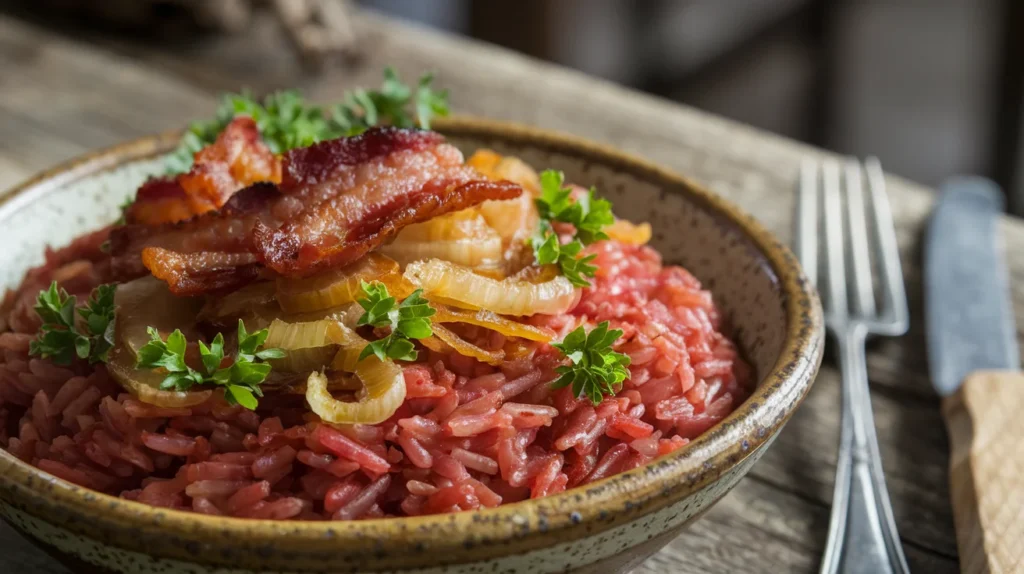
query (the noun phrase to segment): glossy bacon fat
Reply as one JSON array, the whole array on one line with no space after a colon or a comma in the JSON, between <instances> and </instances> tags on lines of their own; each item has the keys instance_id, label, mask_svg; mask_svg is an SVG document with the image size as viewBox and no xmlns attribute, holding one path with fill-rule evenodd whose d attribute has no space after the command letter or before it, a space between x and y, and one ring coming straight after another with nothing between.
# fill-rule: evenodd
<instances>
[{"instance_id":1,"label":"glossy bacon fat","mask_svg":"<svg viewBox=\"0 0 1024 574\"><path fill-rule=\"evenodd\" d=\"M263 273L299 277L330 267L342 266L355 261L410 224L420 222L488 200L517 198L523 190L515 183L486 181L473 169L464 165L461 153L435 132L377 127L358 136L329 141L284 154L281 184L257 184L234 194L220 211L208 213L176 225L127 225L113 230L111 242L114 274L122 280L149 272L168 283L175 294L192 295L239 287Z\"/></svg>"},{"instance_id":2,"label":"glossy bacon fat","mask_svg":"<svg viewBox=\"0 0 1024 574\"><path fill-rule=\"evenodd\" d=\"M131 224L155 225L183 221L192 217L218 209L237 191L258 182L279 182L281 178L281 162L261 140L256 123L250 117L239 117L230 122L214 143L204 148L195 155L193 166L189 172L173 178L155 178L145 183L138 191L136 200L125 212L125 220Z\"/></svg>"}]
</instances>

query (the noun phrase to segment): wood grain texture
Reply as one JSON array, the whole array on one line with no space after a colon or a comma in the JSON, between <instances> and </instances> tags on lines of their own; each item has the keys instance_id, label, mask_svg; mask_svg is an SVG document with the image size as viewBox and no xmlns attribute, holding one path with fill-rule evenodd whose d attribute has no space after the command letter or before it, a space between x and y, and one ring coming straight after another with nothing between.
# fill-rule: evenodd
<instances>
[{"instance_id":1,"label":"wood grain texture","mask_svg":"<svg viewBox=\"0 0 1024 574\"><path fill-rule=\"evenodd\" d=\"M958 392L943 401L943 412L951 440L950 485L962 571L981 574L1000 574L1018 572L1024 567L1024 443L1020 439L1024 434L1024 419L1020 415L1024 405L1024 372L987 371L970 374Z\"/></svg>"},{"instance_id":2,"label":"wood grain texture","mask_svg":"<svg viewBox=\"0 0 1024 574\"><path fill-rule=\"evenodd\" d=\"M663 164L702 183L751 212L784 240L790 239L799 163L804 156L822 157L826 152L496 48L363 13L355 26L364 48L360 64L318 77L304 77L278 26L258 19L245 34L159 46L55 32L0 14L0 127L0 188L88 149L177 126L213 112L217 92L248 86L258 92L297 86L318 101L336 100L347 87L379 84L381 67L392 63L406 79L431 68L437 71L440 86L452 90L454 110L538 125L602 141ZM828 359L810 396L752 472L724 500L667 547L635 571L642 573L747 572L751 573L816 572L825 539L836 457L840 398L838 372ZM948 480L948 443L939 404L928 381L921 308L919 237L934 201L931 190L892 176L887 179L904 265L913 323L907 336L869 344L868 367L881 452L896 519L911 568L916 572L943 573L959 571ZM1024 317L1024 224L1007 218L1002 223L1017 317ZM0 527L0 566L26 564L23 571L64 573L4 527Z\"/></svg>"}]
</instances>

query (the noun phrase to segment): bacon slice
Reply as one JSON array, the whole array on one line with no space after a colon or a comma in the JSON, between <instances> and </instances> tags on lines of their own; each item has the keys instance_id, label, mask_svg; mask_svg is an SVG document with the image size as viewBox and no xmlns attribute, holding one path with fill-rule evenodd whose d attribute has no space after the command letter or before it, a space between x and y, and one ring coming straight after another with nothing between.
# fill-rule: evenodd
<instances>
[{"instance_id":1,"label":"bacon slice","mask_svg":"<svg viewBox=\"0 0 1024 574\"><path fill-rule=\"evenodd\" d=\"M184 254L157 247L146 247L142 253L142 261L155 277L168 283L176 294L194 294L229 290L257 279L260 273L260 265L256 264L256 259L251 253L204 252Z\"/></svg>"},{"instance_id":2,"label":"bacon slice","mask_svg":"<svg viewBox=\"0 0 1024 574\"><path fill-rule=\"evenodd\" d=\"M208 213L175 225L152 226L128 225L114 230L111 241L114 274L123 280L149 271L169 284L175 295L193 295L239 287L262 275L304 276L325 268L346 265L368 253L406 226L492 199L511 199L523 192L517 184L485 180L473 169L464 165L461 153L436 133L392 128L376 128L358 136L329 141L284 154L281 185L259 184L235 193L219 212Z\"/></svg>"},{"instance_id":3,"label":"bacon slice","mask_svg":"<svg viewBox=\"0 0 1024 574\"><path fill-rule=\"evenodd\" d=\"M261 140L256 123L250 117L238 117L230 122L214 143L197 152L191 170L172 179L168 178L151 179L139 189L136 200L125 212L126 223L155 225L181 221L218 209L236 192L258 182L281 182L281 162Z\"/></svg>"},{"instance_id":4,"label":"bacon slice","mask_svg":"<svg viewBox=\"0 0 1024 574\"><path fill-rule=\"evenodd\" d=\"M357 166L400 151L419 152L444 143L444 137L436 132L390 128L374 128L359 136L338 139L321 142L305 148L299 148L288 151L284 156L281 186L283 190L297 191L323 183L335 176L339 168Z\"/></svg>"},{"instance_id":5,"label":"bacon slice","mask_svg":"<svg viewBox=\"0 0 1024 574\"><path fill-rule=\"evenodd\" d=\"M111 274L114 280L125 281L145 275L149 270L141 257L145 248L162 248L165 254L194 254L198 261L213 262L205 255L212 253L225 253L246 254L254 263L257 259L250 251L248 238L256 221L281 194L275 184L259 183L235 193L219 211L207 213L176 224L151 225L129 224L114 228L110 234ZM170 284L173 277L180 276L182 282L186 274L200 274L196 265L183 268L175 274L178 264L184 264L182 259L169 260L158 274ZM150 259L152 265L156 265L156 259Z\"/></svg>"},{"instance_id":6,"label":"bacon slice","mask_svg":"<svg viewBox=\"0 0 1024 574\"><path fill-rule=\"evenodd\" d=\"M149 179L137 191L135 201L125 209L124 215L126 223L136 223L150 225L179 221L191 218L195 214L189 204L187 194L176 179L163 177Z\"/></svg>"},{"instance_id":7,"label":"bacon slice","mask_svg":"<svg viewBox=\"0 0 1024 574\"><path fill-rule=\"evenodd\" d=\"M204 148L196 154L194 165L188 173L179 176L179 182L189 196L189 200L197 214L220 208L236 191L258 182L281 182L281 166L279 161L261 139L256 123L250 117L239 117L232 120L217 138L214 144Z\"/></svg>"}]
</instances>

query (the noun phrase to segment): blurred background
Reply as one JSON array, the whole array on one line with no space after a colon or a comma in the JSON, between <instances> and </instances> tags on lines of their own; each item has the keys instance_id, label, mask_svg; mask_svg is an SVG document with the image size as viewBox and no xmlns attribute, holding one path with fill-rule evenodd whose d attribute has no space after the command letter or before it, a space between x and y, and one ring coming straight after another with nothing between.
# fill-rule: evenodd
<instances>
[{"instance_id":1,"label":"blurred background","mask_svg":"<svg viewBox=\"0 0 1024 574\"><path fill-rule=\"evenodd\" d=\"M993 177L1009 191L1012 210L1024 214L1024 28L1024 0L358 0L349 3L459 35L471 36L806 142L850 154L879 156L890 171L933 186L953 173L974 172ZM255 5L272 3L282 14L308 0L3 0L4 8L52 26L89 26L106 34L113 30L136 42L153 43L193 28L207 34L243 34ZM310 73L324 73L325 64L318 61Z\"/></svg>"},{"instance_id":2,"label":"blurred background","mask_svg":"<svg viewBox=\"0 0 1024 574\"><path fill-rule=\"evenodd\" d=\"M1021 0L527 0L499 1L445 0L364 0L363 5L489 41L800 140L845 153L880 156L888 170L931 185L954 173L977 172L996 177L1006 188L1015 186L1020 159L1021 104L1024 100L1024 11ZM1016 185L1015 209L1024 211L1024 189Z\"/></svg>"}]
</instances>

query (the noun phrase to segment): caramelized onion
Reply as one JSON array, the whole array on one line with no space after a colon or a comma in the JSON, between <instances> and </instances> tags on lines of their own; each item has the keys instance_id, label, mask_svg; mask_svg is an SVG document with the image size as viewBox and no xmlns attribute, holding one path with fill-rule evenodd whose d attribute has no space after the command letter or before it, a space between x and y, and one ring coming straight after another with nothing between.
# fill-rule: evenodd
<instances>
[{"instance_id":1,"label":"caramelized onion","mask_svg":"<svg viewBox=\"0 0 1024 574\"><path fill-rule=\"evenodd\" d=\"M211 298L202 311L213 317L237 317L249 312L252 308L272 304L276 302L276 291L275 284L270 281L260 281L249 285L221 297Z\"/></svg>"},{"instance_id":2,"label":"caramelized onion","mask_svg":"<svg viewBox=\"0 0 1024 574\"><path fill-rule=\"evenodd\" d=\"M493 200L485 201L477 208L488 225L495 230L504 241L506 245L518 239L526 239L537 228L538 216L533 200L533 196L525 193L516 198L508 200Z\"/></svg>"},{"instance_id":3,"label":"caramelized onion","mask_svg":"<svg viewBox=\"0 0 1024 574\"><path fill-rule=\"evenodd\" d=\"M359 318L361 317L364 311L358 303L349 303L336 307L317 311L279 316L280 319L287 322L306 322L322 320L335 321L340 322L351 329L355 328Z\"/></svg>"},{"instance_id":4,"label":"caramelized onion","mask_svg":"<svg viewBox=\"0 0 1024 574\"><path fill-rule=\"evenodd\" d=\"M377 424L386 420L394 414L404 401L406 389L402 370L391 361L381 362L375 356L364 360L368 365L361 369L360 379L363 383L362 395L357 402L348 402L335 399L328 390L328 378L321 372L312 372L307 380L305 397L312 411L319 416L323 421L336 424Z\"/></svg>"},{"instance_id":5,"label":"caramelized onion","mask_svg":"<svg viewBox=\"0 0 1024 574\"><path fill-rule=\"evenodd\" d=\"M406 268L405 275L413 285L423 289L428 299L466 309L482 309L503 315L523 316L537 314L559 314L567 312L578 302L580 293L562 274L540 284L513 277L502 280L498 280L473 273L470 269L435 259L411 264Z\"/></svg>"},{"instance_id":6,"label":"caramelized onion","mask_svg":"<svg viewBox=\"0 0 1024 574\"><path fill-rule=\"evenodd\" d=\"M474 311L455 308L439 304L433 304L436 312L431 319L435 325L441 323L466 323L486 328L492 330L508 337L517 337L540 342L549 342L555 338L556 333L548 328L529 325L500 316L488 310L478 310Z\"/></svg>"},{"instance_id":7,"label":"caramelized onion","mask_svg":"<svg viewBox=\"0 0 1024 574\"><path fill-rule=\"evenodd\" d=\"M492 231L492 236L475 239L471 238L425 242L396 241L390 245L384 247L381 251L404 266L412 262L427 259L438 259L469 267L473 267L490 264L500 259L502 255L502 242L500 237Z\"/></svg>"},{"instance_id":8,"label":"caramelized onion","mask_svg":"<svg viewBox=\"0 0 1024 574\"><path fill-rule=\"evenodd\" d=\"M194 391L173 391L163 390L158 387L167 374L163 370L136 369L137 353L151 339L147 331L148 326L155 328L165 337L176 329L181 329L189 339L198 335L194 330L194 320L201 304L200 300L192 298L180 298L171 294L166 284L151 276L147 276L118 286L115 292L116 321L115 326L115 345L110 352L107 367L112 376L128 391L142 402L162 407L189 407L205 402L212 394L212 390Z\"/></svg>"},{"instance_id":9,"label":"caramelized onion","mask_svg":"<svg viewBox=\"0 0 1024 574\"><path fill-rule=\"evenodd\" d=\"M474 168L489 179L496 180L507 180L518 184L533 196L540 195L540 181L537 172L528 164L513 156L503 156L489 149L479 149L465 163Z\"/></svg>"},{"instance_id":10,"label":"caramelized onion","mask_svg":"<svg viewBox=\"0 0 1024 574\"><path fill-rule=\"evenodd\" d=\"M296 349L288 352L286 356L280 359L274 359L269 361L274 369L290 373L307 373L313 370L319 370L330 364L337 350L335 346L323 346L321 347Z\"/></svg>"},{"instance_id":11,"label":"caramelized onion","mask_svg":"<svg viewBox=\"0 0 1024 574\"><path fill-rule=\"evenodd\" d=\"M463 339L442 325L434 324L432 327L434 337L458 353L464 356L471 357L480 361L492 365L500 365L504 359L504 353L502 350L490 351L477 346ZM422 340L427 347L436 351L443 352L443 347L431 345Z\"/></svg>"},{"instance_id":12,"label":"caramelized onion","mask_svg":"<svg viewBox=\"0 0 1024 574\"><path fill-rule=\"evenodd\" d=\"M502 238L506 247L519 242L533 232L537 225L538 215L533 201L540 193L540 181L537 172L527 164L516 157L502 156L489 149L482 149L477 151L467 160L467 164L473 167L489 179L496 181L507 180L518 184L527 192L514 199L506 200L491 200L483 202L477 209L486 221Z\"/></svg>"},{"instance_id":13,"label":"caramelized onion","mask_svg":"<svg viewBox=\"0 0 1024 574\"><path fill-rule=\"evenodd\" d=\"M296 355L311 361L304 365L283 365L281 369L299 370L303 367L312 367L305 386L305 396L313 412L327 422L351 424L357 423L376 424L389 418L404 401L406 390L402 370L391 361L381 361L373 355L358 362L359 355L368 342L336 319L293 323L276 320L271 325L265 345L286 349L289 357ZM326 365L335 371L353 372L363 384L358 387L345 382L341 383L321 372ZM339 401L331 396L330 389L358 388L356 402Z\"/></svg>"},{"instance_id":14,"label":"caramelized onion","mask_svg":"<svg viewBox=\"0 0 1024 574\"><path fill-rule=\"evenodd\" d=\"M473 208L435 218L423 223L411 225L401 231L392 244L381 247L381 252L397 261L403 266L414 261L436 258L470 267L492 263L500 259L503 247L501 236L492 229L485 218Z\"/></svg>"},{"instance_id":15,"label":"caramelized onion","mask_svg":"<svg viewBox=\"0 0 1024 574\"><path fill-rule=\"evenodd\" d=\"M289 323L279 319L274 321L268 329L268 336L263 346L270 348L280 348L288 352L301 349L316 348L333 344L326 333L333 321L323 320Z\"/></svg>"},{"instance_id":16,"label":"caramelized onion","mask_svg":"<svg viewBox=\"0 0 1024 574\"><path fill-rule=\"evenodd\" d=\"M198 319L202 322L207 322L223 330L233 330L237 325L238 320L242 320L250 331L260 330L268 327L273 320L282 317L283 313L276 300L276 287L273 281L261 281L244 287L222 297L210 297L199 313Z\"/></svg>"},{"instance_id":17,"label":"caramelized onion","mask_svg":"<svg viewBox=\"0 0 1024 574\"><path fill-rule=\"evenodd\" d=\"M370 253L355 263L345 267L333 269L305 278L286 278L282 277L277 280L277 299L281 309L288 313L307 313L340 306L354 301L363 295L360 285L362 281L381 281L393 296L400 298L407 296L412 290L403 279L397 262L379 253Z\"/></svg>"},{"instance_id":18,"label":"caramelized onion","mask_svg":"<svg viewBox=\"0 0 1024 574\"><path fill-rule=\"evenodd\" d=\"M652 233L651 225L647 223L634 224L626 220L617 219L614 223L604 229L604 232L613 240L632 245L644 245L651 239Z\"/></svg>"},{"instance_id":19,"label":"caramelized onion","mask_svg":"<svg viewBox=\"0 0 1024 574\"><path fill-rule=\"evenodd\" d=\"M352 370L364 385L356 394L357 402L348 402L335 399L329 392L327 376L319 372L312 372L307 380L306 399L313 412L327 422L338 424L377 424L391 417L403 403L407 391L402 370L390 360L382 361L372 355L358 362L358 355L368 342L340 323L335 322L328 332L331 339L341 347L332 366L337 369Z\"/></svg>"},{"instance_id":20,"label":"caramelized onion","mask_svg":"<svg viewBox=\"0 0 1024 574\"><path fill-rule=\"evenodd\" d=\"M264 345L268 348L279 348L287 351L284 358L270 360L272 367L276 370L294 373L305 373L321 369L330 364L337 351L337 346L328 335L328 330L335 321L321 320L306 322L286 322L279 319L273 321L268 328L268 335Z\"/></svg>"},{"instance_id":21,"label":"caramelized onion","mask_svg":"<svg viewBox=\"0 0 1024 574\"><path fill-rule=\"evenodd\" d=\"M491 232L485 221L475 209L466 209L431 219L425 222L407 226L398 235L395 241L429 242L444 240L472 238L478 238Z\"/></svg>"}]
</instances>

